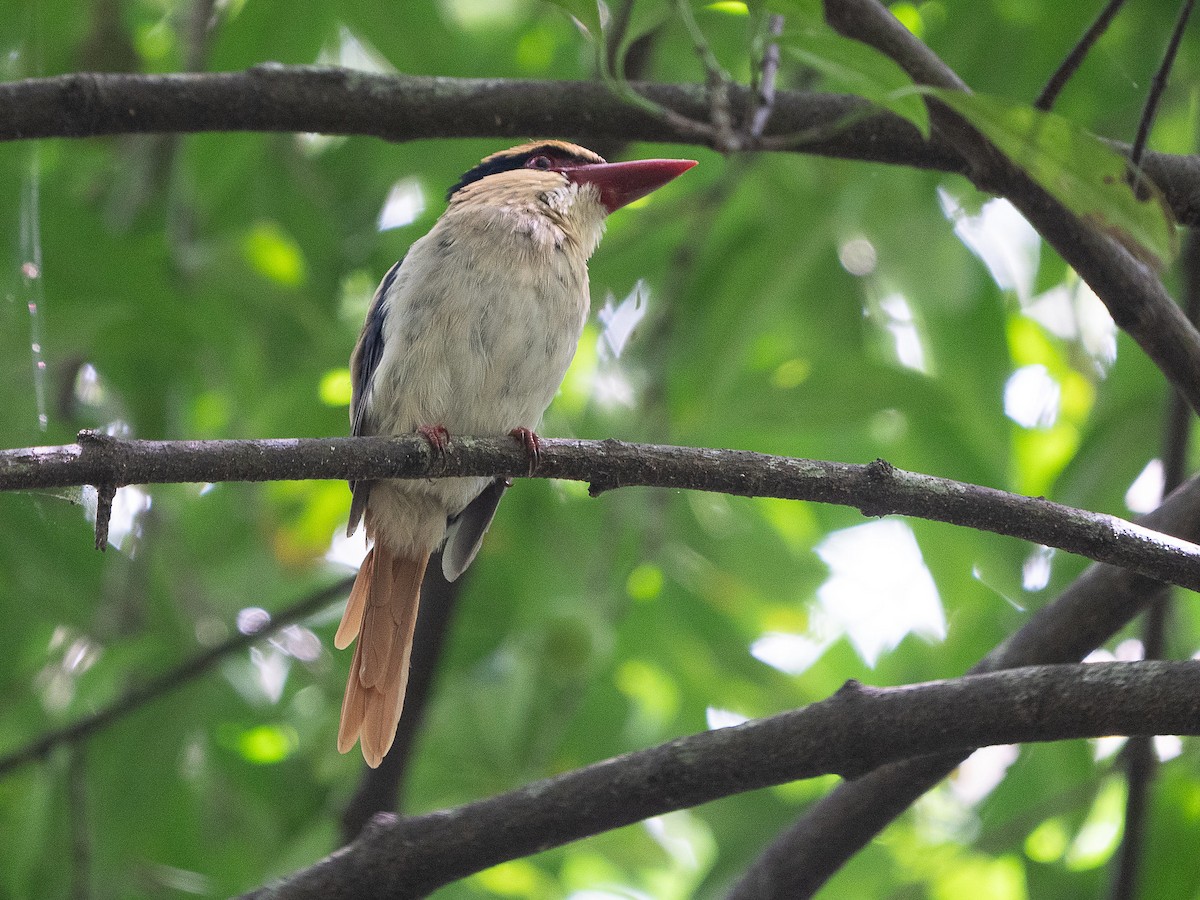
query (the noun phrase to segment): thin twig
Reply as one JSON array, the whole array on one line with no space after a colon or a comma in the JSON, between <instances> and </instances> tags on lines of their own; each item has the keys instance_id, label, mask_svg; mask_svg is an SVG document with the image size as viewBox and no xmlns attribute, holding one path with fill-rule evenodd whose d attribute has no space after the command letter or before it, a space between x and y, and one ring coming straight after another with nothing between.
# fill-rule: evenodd
<instances>
[{"instance_id":1,"label":"thin twig","mask_svg":"<svg viewBox=\"0 0 1200 900\"><path fill-rule=\"evenodd\" d=\"M698 140L705 141L711 139L712 129L708 124L679 113L669 106L656 101L635 90L627 75L622 47L632 16L633 0L623 0L615 15L606 24L603 14L601 19L602 37L597 42L596 62L601 82L621 101Z\"/></svg>"},{"instance_id":2,"label":"thin twig","mask_svg":"<svg viewBox=\"0 0 1200 900\"><path fill-rule=\"evenodd\" d=\"M784 24L784 16L773 13L768 20L768 38L764 52L761 74L756 92L757 102L749 129L749 135L752 142L757 143L761 138L774 106L776 77L780 59L780 52L778 38L782 33Z\"/></svg>"},{"instance_id":3,"label":"thin twig","mask_svg":"<svg viewBox=\"0 0 1200 900\"><path fill-rule=\"evenodd\" d=\"M1140 168L1145 147L1151 127L1155 118L1160 100L1167 83L1187 22L1192 10L1194 0L1183 0L1170 40L1162 61L1155 73L1139 123L1137 134L1130 152L1130 164L1134 174L1133 186L1139 193L1144 189L1141 182Z\"/></svg>"},{"instance_id":4,"label":"thin twig","mask_svg":"<svg viewBox=\"0 0 1200 900\"><path fill-rule=\"evenodd\" d=\"M678 16L683 22L706 72L706 83L710 100L710 116L715 138L721 151L728 152L741 150L741 142L735 134L731 104L730 87L734 80L717 58L703 31L694 17L689 0L676 0L675 6Z\"/></svg>"},{"instance_id":5,"label":"thin twig","mask_svg":"<svg viewBox=\"0 0 1200 900\"><path fill-rule=\"evenodd\" d=\"M715 80L721 82L728 83L733 80L729 73L721 64L711 47L706 36L693 15L691 4L685 0L676 0L675 7L680 18L683 22L696 52L705 68L709 81Z\"/></svg>"},{"instance_id":6,"label":"thin twig","mask_svg":"<svg viewBox=\"0 0 1200 900\"><path fill-rule=\"evenodd\" d=\"M60 745L75 745L88 739L146 705L193 681L206 673L228 656L246 649L284 626L317 612L347 592L353 579L347 578L315 592L279 612L259 630L249 634L240 633L216 646L195 656L179 666L133 689L109 705L69 725L46 732L25 746L0 757L0 777L26 764L42 758Z\"/></svg>"},{"instance_id":7,"label":"thin twig","mask_svg":"<svg viewBox=\"0 0 1200 900\"><path fill-rule=\"evenodd\" d=\"M1106 6L1053 74L1034 103L1035 107L1042 110L1049 111L1063 88L1083 62L1091 48L1107 29L1113 18L1124 4L1126 0L1110 0Z\"/></svg>"},{"instance_id":8,"label":"thin twig","mask_svg":"<svg viewBox=\"0 0 1200 900\"><path fill-rule=\"evenodd\" d=\"M689 135L692 140L707 143L714 140L714 131L711 125L680 113L668 106L655 101L636 89L623 75L601 68L602 81L613 94L622 101L676 130L679 134Z\"/></svg>"},{"instance_id":9,"label":"thin twig","mask_svg":"<svg viewBox=\"0 0 1200 900\"><path fill-rule=\"evenodd\" d=\"M107 549L113 502L115 497L116 487L110 483L102 483L96 486L97 499L95 525L95 535L94 544L97 549L103 552Z\"/></svg>"},{"instance_id":10,"label":"thin twig","mask_svg":"<svg viewBox=\"0 0 1200 900\"><path fill-rule=\"evenodd\" d=\"M615 78L624 79L624 71L622 47L630 22L633 6L633 0L621 0L616 12L612 17L610 24L603 32L604 55L601 62Z\"/></svg>"}]
</instances>

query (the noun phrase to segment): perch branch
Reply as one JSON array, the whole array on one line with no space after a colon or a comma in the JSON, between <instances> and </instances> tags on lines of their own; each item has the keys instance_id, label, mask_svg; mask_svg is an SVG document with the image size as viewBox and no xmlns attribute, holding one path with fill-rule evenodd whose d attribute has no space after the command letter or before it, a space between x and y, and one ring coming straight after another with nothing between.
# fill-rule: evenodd
<instances>
[{"instance_id":1,"label":"perch branch","mask_svg":"<svg viewBox=\"0 0 1200 900\"><path fill-rule=\"evenodd\" d=\"M803 500L854 506L868 516L903 514L1003 534L1061 549L1200 591L1200 546L1164 535L1119 518L981 486L897 469L882 460L863 465L773 456L744 451L700 449L619 442L543 439L538 476L590 482L592 494L623 486L649 486L717 492L740 496ZM61 487L72 485L324 479L422 478L473 475L527 477L529 461L516 444L509 439L456 437L436 460L427 441L417 436L221 441L144 441L92 436L80 444L0 451L0 490Z\"/></svg>"}]
</instances>

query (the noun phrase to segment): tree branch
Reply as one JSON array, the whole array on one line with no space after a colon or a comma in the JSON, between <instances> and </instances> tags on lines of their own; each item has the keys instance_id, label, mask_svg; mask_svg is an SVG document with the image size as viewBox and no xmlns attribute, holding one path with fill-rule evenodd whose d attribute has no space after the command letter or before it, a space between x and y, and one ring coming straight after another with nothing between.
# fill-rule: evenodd
<instances>
[{"instance_id":1,"label":"tree branch","mask_svg":"<svg viewBox=\"0 0 1200 900\"><path fill-rule=\"evenodd\" d=\"M1155 72L1139 123L1136 136L1129 157L1131 166L1136 170L1140 165L1152 125L1184 32L1193 7L1193 0L1182 0L1172 34L1160 65Z\"/></svg>"},{"instance_id":2,"label":"tree branch","mask_svg":"<svg viewBox=\"0 0 1200 900\"><path fill-rule=\"evenodd\" d=\"M812 807L802 820L782 836L754 863L731 894L733 898L780 895L808 897L860 848L921 795L947 775L966 755L954 753L886 766L857 781L841 785ZM1102 567L1092 567L1053 604L1037 614L1026 626L992 652L972 671L988 671L1005 667L1080 659L1118 630L1160 593L1160 586L1146 579ZM870 0L827 0L827 13L839 20L841 29L875 46L892 49L911 73L923 74L944 86L961 84L932 53L895 22L894 17ZM1142 522L1185 537L1199 536L1192 514L1199 498L1191 481ZM967 145L987 145L960 122L949 122ZM1109 254L1120 257L1119 267L1137 266L1123 250L1094 234L1088 240L1112 244ZM945 121L946 111L934 104L939 119ZM1036 198L1040 188L1025 199ZM1018 172L1003 176L1021 178ZM1183 314L1170 302L1174 313Z\"/></svg>"},{"instance_id":3,"label":"tree branch","mask_svg":"<svg viewBox=\"0 0 1200 900\"><path fill-rule=\"evenodd\" d=\"M855 781L843 783L812 806L802 819L783 835L752 865L729 896L738 900L769 896L809 897L836 871L899 814L950 773L969 754L949 753L887 765ZM981 660L971 672L988 672L1024 666L1078 661L1113 635L1162 594L1162 585L1145 577L1108 566L1094 564L1075 581L1053 603L1035 613L1026 624ZM1187 538L1200 538L1200 479L1193 479L1171 494L1160 507L1140 520L1143 525Z\"/></svg>"},{"instance_id":4,"label":"tree branch","mask_svg":"<svg viewBox=\"0 0 1200 900\"><path fill-rule=\"evenodd\" d=\"M590 482L592 495L621 486L649 486L850 505L870 516L904 514L1017 537L1120 566L1165 581L1200 590L1200 546L1155 532L1120 518L962 482L900 470L881 460L862 465L774 456L744 451L699 449L608 441L542 439L538 476ZM126 440L92 434L80 444L0 451L0 490L110 484L327 479L423 478L467 475L528 476L528 457L508 438L455 437L444 455L435 456L420 436L176 442Z\"/></svg>"},{"instance_id":5,"label":"tree branch","mask_svg":"<svg viewBox=\"0 0 1200 900\"><path fill-rule=\"evenodd\" d=\"M1132 900L1140 895L1140 879L1151 801L1151 789L1158 771L1158 761L1150 738L1132 738L1122 752L1126 774L1127 792L1121 843L1117 853L1109 894L1110 900ZM1167 491L1174 490L1184 480L1191 442L1192 415L1177 391L1171 390L1168 395L1162 450L1164 485ZM1143 655L1145 659L1165 658L1168 624L1174 604L1170 592L1165 590L1148 606L1142 628ZM1194 324L1200 321L1200 232L1189 228L1181 260L1186 314Z\"/></svg>"},{"instance_id":6,"label":"tree branch","mask_svg":"<svg viewBox=\"0 0 1200 900\"><path fill-rule=\"evenodd\" d=\"M1046 111L1050 110L1062 89L1082 64L1091 48L1107 29L1113 18L1124 4L1126 0L1109 0L1105 7L1052 75L1034 103L1036 108Z\"/></svg>"},{"instance_id":7,"label":"tree branch","mask_svg":"<svg viewBox=\"0 0 1200 900\"><path fill-rule=\"evenodd\" d=\"M242 72L154 75L81 73L0 83L0 141L60 137L93 137L113 134L224 131L294 132L370 136L398 142L429 138L573 136L586 142L635 140L696 145L697 134L626 103L604 85L594 82L475 79L372 74L336 68L266 64ZM809 154L966 174L968 165L942 134L925 141L915 127L896 115L872 109L861 97L778 90L762 138L819 134L788 149ZM1147 153L1142 171L1160 187L1179 222L1200 225L1200 157ZM638 94L690 121L708 121L712 107L704 84L663 84L634 81L629 83ZM731 108L745 115L760 103L751 89L731 83L728 91ZM1127 156L1129 145L1110 141L1115 150Z\"/></svg>"},{"instance_id":8,"label":"tree branch","mask_svg":"<svg viewBox=\"0 0 1200 900\"><path fill-rule=\"evenodd\" d=\"M968 176L980 189L1006 197L1105 303L1115 322L1132 336L1195 410L1200 413L1200 333L1188 320L1151 269L1133 257L1123 246L1077 217L1037 183L1023 168L1003 155L963 118L936 99L928 98L933 129L969 164ZM830 25L844 35L863 42L893 58L917 83L957 91L969 90L960 78L876 0L826 0L826 15Z\"/></svg>"},{"instance_id":9,"label":"tree branch","mask_svg":"<svg viewBox=\"0 0 1200 900\"><path fill-rule=\"evenodd\" d=\"M871 688L851 681L830 698L801 709L727 728L696 734L540 781L500 796L412 818L379 815L356 842L282 882L246 896L276 900L415 897L487 867L643 819L761 787L834 772L849 778L891 760L994 744L1058 740L1117 734L1200 734L1200 667L1197 663L1155 662L1037 667L894 688Z\"/></svg>"},{"instance_id":10,"label":"tree branch","mask_svg":"<svg viewBox=\"0 0 1200 900\"><path fill-rule=\"evenodd\" d=\"M346 594L354 579L347 578L315 592L277 613L260 630L247 634L238 634L207 650L167 672L130 691L109 705L69 725L46 732L32 742L0 758L0 778L27 763L43 758L59 745L80 743L151 702L185 685L206 673L227 656L245 649L284 626L313 614Z\"/></svg>"}]
</instances>

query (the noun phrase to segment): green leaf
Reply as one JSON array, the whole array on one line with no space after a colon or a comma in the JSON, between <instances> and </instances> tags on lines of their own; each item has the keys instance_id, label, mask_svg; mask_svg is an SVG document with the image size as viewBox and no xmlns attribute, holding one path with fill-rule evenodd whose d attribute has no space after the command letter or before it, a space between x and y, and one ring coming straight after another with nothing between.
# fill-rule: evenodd
<instances>
[{"instance_id":1,"label":"green leaf","mask_svg":"<svg viewBox=\"0 0 1200 900\"><path fill-rule=\"evenodd\" d=\"M1143 262L1161 270L1179 253L1178 234L1168 207L1158 190L1147 181L1144 200L1137 196L1127 180L1128 161L1095 136L1064 117L986 95L927 88L923 92L933 95L964 117L991 142L1063 205L1121 244Z\"/></svg>"},{"instance_id":2,"label":"green leaf","mask_svg":"<svg viewBox=\"0 0 1200 900\"><path fill-rule=\"evenodd\" d=\"M909 121L927 140L929 136L929 119L925 101L911 79L898 64L872 47L839 34L822 22L810 19L799 26L789 24L781 38L781 47L792 57L821 73L832 88L857 95Z\"/></svg>"}]
</instances>

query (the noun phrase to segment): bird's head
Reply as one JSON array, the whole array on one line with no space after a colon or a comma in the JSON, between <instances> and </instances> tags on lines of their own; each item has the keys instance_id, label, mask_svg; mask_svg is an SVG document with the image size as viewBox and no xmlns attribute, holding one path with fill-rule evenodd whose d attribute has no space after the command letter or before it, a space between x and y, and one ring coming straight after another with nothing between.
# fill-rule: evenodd
<instances>
[{"instance_id":1,"label":"bird's head","mask_svg":"<svg viewBox=\"0 0 1200 900\"><path fill-rule=\"evenodd\" d=\"M449 190L449 200L465 199L485 186L489 179L504 174L504 182L513 189L544 193L560 188L575 188L570 193L582 193L593 197L607 214L652 192L697 164L691 160L669 159L652 159L615 163L608 163L599 155L583 147L562 141L550 140L522 145L490 155L469 171Z\"/></svg>"}]
</instances>

